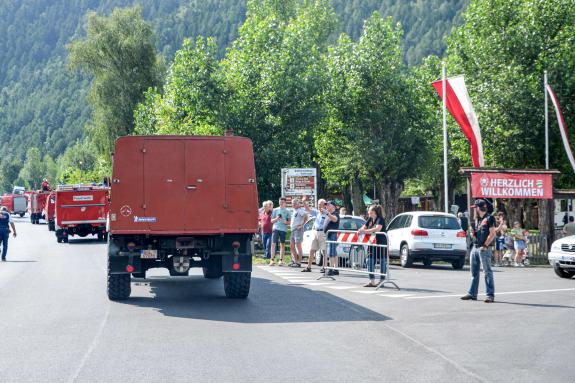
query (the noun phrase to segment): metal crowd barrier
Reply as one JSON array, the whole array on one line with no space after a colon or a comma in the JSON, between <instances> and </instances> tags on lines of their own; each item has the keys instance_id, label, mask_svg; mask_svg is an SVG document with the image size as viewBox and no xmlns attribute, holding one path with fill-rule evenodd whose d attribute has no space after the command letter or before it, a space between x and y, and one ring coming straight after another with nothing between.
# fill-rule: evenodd
<instances>
[{"instance_id":1,"label":"metal crowd barrier","mask_svg":"<svg viewBox=\"0 0 575 383\"><path fill-rule=\"evenodd\" d=\"M387 245L388 241L386 233L382 232L371 234L361 234L356 231L342 230L331 230L327 232L327 238L335 237L335 239L326 239L326 250L323 259L324 274L317 279L329 278L335 280L334 276L328 275L329 270L350 273L364 274L367 275L371 274L380 279L376 291L387 284L392 285L398 290L401 290L391 277L389 265L390 261ZM330 246L342 246L336 250L336 267L329 266L329 262ZM384 244L377 244L377 237L381 237L385 238ZM373 269L370 273L368 269L369 262L373 262ZM381 270L381 265L382 259L385 259L385 267ZM341 251L347 247L350 248L346 251Z\"/></svg>"}]
</instances>

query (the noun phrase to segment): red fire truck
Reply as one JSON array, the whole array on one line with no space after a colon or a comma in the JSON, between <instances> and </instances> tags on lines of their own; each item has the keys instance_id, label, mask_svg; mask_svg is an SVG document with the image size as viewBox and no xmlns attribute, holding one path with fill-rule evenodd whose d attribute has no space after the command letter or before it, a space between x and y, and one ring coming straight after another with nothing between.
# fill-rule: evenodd
<instances>
[{"instance_id":1,"label":"red fire truck","mask_svg":"<svg viewBox=\"0 0 575 383\"><path fill-rule=\"evenodd\" d=\"M6 193L0 197L0 205L5 206L11 214L18 215L23 218L27 210L27 199L25 195L21 194L10 194Z\"/></svg>"},{"instance_id":2,"label":"red fire truck","mask_svg":"<svg viewBox=\"0 0 575 383\"><path fill-rule=\"evenodd\" d=\"M258 208L254 161L252 143L249 139L231 136L215 137L185 136L130 136L117 139L113 163L111 193L112 197L109 217L110 237L108 244L108 297L113 300L127 299L131 292L131 276L144 279L147 269L160 267L167 268L172 276L187 276L191 267L201 267L205 278L223 278L226 297L245 298L249 295L252 266L251 240L258 228L257 220Z\"/></svg>"},{"instance_id":3,"label":"red fire truck","mask_svg":"<svg viewBox=\"0 0 575 383\"><path fill-rule=\"evenodd\" d=\"M76 235L81 237L85 237L89 235L97 235L98 239L103 241L107 241L107 233L106 226L109 203L109 188L105 187L89 185L59 185L55 192L55 230L58 243L63 242L68 242L68 237Z\"/></svg>"},{"instance_id":4,"label":"red fire truck","mask_svg":"<svg viewBox=\"0 0 575 383\"><path fill-rule=\"evenodd\" d=\"M54 219L55 213L55 202L56 196L54 191L51 191L46 200L46 203L43 212L44 218L46 221L48 226L48 230L51 231L55 231L55 223Z\"/></svg>"},{"instance_id":5,"label":"red fire truck","mask_svg":"<svg viewBox=\"0 0 575 383\"><path fill-rule=\"evenodd\" d=\"M44 212L48 196L51 193L47 191L33 191L27 195L29 195L28 200L28 212L30 216L30 220L32 224L39 224L40 219L46 219Z\"/></svg>"}]
</instances>

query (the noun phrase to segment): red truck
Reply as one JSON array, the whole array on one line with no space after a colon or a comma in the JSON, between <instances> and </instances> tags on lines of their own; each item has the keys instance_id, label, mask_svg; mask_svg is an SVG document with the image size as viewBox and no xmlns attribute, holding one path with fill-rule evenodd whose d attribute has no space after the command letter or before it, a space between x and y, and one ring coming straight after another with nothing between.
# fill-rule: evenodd
<instances>
[{"instance_id":1,"label":"red truck","mask_svg":"<svg viewBox=\"0 0 575 383\"><path fill-rule=\"evenodd\" d=\"M106 225L109 206L109 188L105 187L88 185L59 185L55 192L55 230L58 243L62 242L67 243L68 237L76 235L81 237L85 237L89 235L97 235L98 239L103 241L107 241L107 234Z\"/></svg>"},{"instance_id":2,"label":"red truck","mask_svg":"<svg viewBox=\"0 0 575 383\"><path fill-rule=\"evenodd\" d=\"M28 212L30 216L30 220L32 224L39 224L40 219L46 219L44 212L48 196L51 192L43 191L33 191L28 194Z\"/></svg>"},{"instance_id":3,"label":"red truck","mask_svg":"<svg viewBox=\"0 0 575 383\"><path fill-rule=\"evenodd\" d=\"M27 210L27 197L22 194L5 194L0 197L0 205L5 206L11 214L18 215L23 218Z\"/></svg>"},{"instance_id":4,"label":"red truck","mask_svg":"<svg viewBox=\"0 0 575 383\"><path fill-rule=\"evenodd\" d=\"M232 298L246 298L249 294L252 266L251 240L258 228L257 216L258 210L257 191L252 142L246 138L230 136L214 137L186 136L130 136L117 139L113 161L113 172L111 186L111 204L109 216L108 271L107 293L111 300L127 299L131 292L131 276L144 279L147 269L160 267L167 268L172 276L185 276L191 267L201 267L205 278L215 279L223 276L225 295Z\"/></svg>"},{"instance_id":5,"label":"red truck","mask_svg":"<svg viewBox=\"0 0 575 383\"><path fill-rule=\"evenodd\" d=\"M56 196L55 191L51 191L46 200L46 203L44 207L43 214L48 226L48 231L55 231L55 204Z\"/></svg>"}]
</instances>

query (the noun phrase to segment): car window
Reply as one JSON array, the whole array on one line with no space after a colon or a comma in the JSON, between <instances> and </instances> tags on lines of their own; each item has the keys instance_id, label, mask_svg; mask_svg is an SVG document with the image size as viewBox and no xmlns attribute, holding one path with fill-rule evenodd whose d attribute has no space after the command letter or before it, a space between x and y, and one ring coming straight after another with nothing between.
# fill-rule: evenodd
<instances>
[{"instance_id":1,"label":"car window","mask_svg":"<svg viewBox=\"0 0 575 383\"><path fill-rule=\"evenodd\" d=\"M304 231L307 231L312 230L315 220L315 218L311 218L311 219L307 221L304 225Z\"/></svg>"},{"instance_id":2,"label":"car window","mask_svg":"<svg viewBox=\"0 0 575 383\"><path fill-rule=\"evenodd\" d=\"M411 215L406 215L405 218L406 216L405 220L402 225L403 228L407 228L411 226L413 216Z\"/></svg>"},{"instance_id":3,"label":"car window","mask_svg":"<svg viewBox=\"0 0 575 383\"><path fill-rule=\"evenodd\" d=\"M362 227L364 225L358 220L357 220L350 218L342 218L340 224L339 229L342 230L351 230L356 231Z\"/></svg>"},{"instance_id":4,"label":"car window","mask_svg":"<svg viewBox=\"0 0 575 383\"><path fill-rule=\"evenodd\" d=\"M418 226L425 229L430 229L453 230L462 230L456 218L455 217L439 216L420 216L418 220Z\"/></svg>"},{"instance_id":5,"label":"car window","mask_svg":"<svg viewBox=\"0 0 575 383\"><path fill-rule=\"evenodd\" d=\"M392 230L396 229L401 228L406 216L405 215L401 215L394 218L391 222L388 227L388 230Z\"/></svg>"}]
</instances>

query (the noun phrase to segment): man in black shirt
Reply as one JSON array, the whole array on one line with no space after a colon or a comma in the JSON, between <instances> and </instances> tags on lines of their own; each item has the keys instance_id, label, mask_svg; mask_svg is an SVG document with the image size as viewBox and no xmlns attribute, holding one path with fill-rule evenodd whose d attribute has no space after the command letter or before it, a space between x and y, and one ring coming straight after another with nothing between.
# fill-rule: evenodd
<instances>
[{"instance_id":1,"label":"man in black shirt","mask_svg":"<svg viewBox=\"0 0 575 383\"><path fill-rule=\"evenodd\" d=\"M328 201L324 212L327 216L327 222L324 227L324 231L327 235L327 241L334 241L338 238L336 233L328 233L328 231L334 230L338 230L339 228L340 219L339 214L336 209L335 203L332 201ZM329 258L329 263L331 267L336 267L337 252L336 251L337 245L334 243L328 243L327 246L327 254ZM340 273L336 270L328 270L328 276L337 275Z\"/></svg>"},{"instance_id":2,"label":"man in black shirt","mask_svg":"<svg viewBox=\"0 0 575 383\"><path fill-rule=\"evenodd\" d=\"M496 223L494 217L487 213L487 204L485 200L479 199L470 207L475 208L476 215L474 224L472 228L473 248L470 255L470 265L472 280L470 288L467 295L463 296L461 300L477 300L480 271L480 263L483 269L485 275L486 291L486 296L485 303L492 303L494 300L494 285L493 274L491 268L491 262L492 252L490 246L496 235Z\"/></svg>"}]
</instances>

